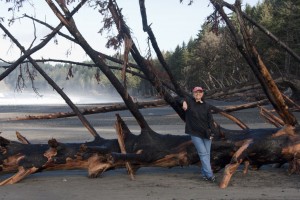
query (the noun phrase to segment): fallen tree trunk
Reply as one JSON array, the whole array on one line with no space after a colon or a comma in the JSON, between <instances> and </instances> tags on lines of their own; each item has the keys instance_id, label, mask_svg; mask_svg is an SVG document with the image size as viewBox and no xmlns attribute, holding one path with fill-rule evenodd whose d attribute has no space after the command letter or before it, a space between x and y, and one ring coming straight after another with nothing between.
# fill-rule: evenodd
<instances>
[{"instance_id":1,"label":"fallen tree trunk","mask_svg":"<svg viewBox=\"0 0 300 200\"><path fill-rule=\"evenodd\" d=\"M189 136L162 135L152 131L152 134L144 134L136 135L132 134L121 118L117 114L117 123L121 128L123 136L125 149L126 153L122 153L117 139L108 140L104 139L83 143L60 143L54 139L49 140L48 144L23 144L0 137L1 154L0 155L0 168L2 173L18 172L13 176L0 182L0 185L12 184L18 182L30 174L44 170L58 170L87 169L89 177L94 178L106 171L118 168L124 168L129 161L134 170L143 167L166 167L185 166L197 164L199 160L198 156ZM234 131L223 129L217 137L212 146L212 164L214 171L218 171L230 163L226 168L223 180L220 184L222 188L227 187L232 174L238 165L247 162L252 166L259 167L265 164L278 163L282 164L288 162L290 163L290 173L299 173L298 155L300 151L300 140L299 133L300 129L288 126L283 128L261 129L251 129L239 131Z\"/></svg>"},{"instance_id":2,"label":"fallen tree trunk","mask_svg":"<svg viewBox=\"0 0 300 200\"><path fill-rule=\"evenodd\" d=\"M108 105L100 107L86 108L81 110L82 115L87 115L101 113L105 113L114 111L127 110L129 110L128 109L125 104L118 103L116 104ZM27 120L48 119L53 119L62 118L73 117L77 115L73 112L57 112L59 113L54 113L42 115L29 115L22 117L11 118L8 120ZM241 110L246 109L252 108L267 104L269 100L263 100L255 102L249 103L233 106L227 106L219 110L216 106L213 112L215 113L219 113L221 112L228 113ZM154 107L158 107L165 106L167 105L165 101L160 99L158 100L149 101L141 102L136 102L137 105L139 109L149 108Z\"/></svg>"},{"instance_id":3,"label":"fallen tree trunk","mask_svg":"<svg viewBox=\"0 0 300 200\"><path fill-rule=\"evenodd\" d=\"M123 103L119 103L115 104L99 107L88 108L81 110L81 114L83 115L87 115L101 113L124 110L128 110L127 106ZM17 117L14 119L9 119L12 120L27 120L46 119L51 119L64 118L78 116L73 112L57 112L59 113L54 113L43 115L30 115L23 117ZM158 107L165 106L167 105L165 101L163 100L152 100L154 101L137 102L135 103L139 109L154 107Z\"/></svg>"}]
</instances>

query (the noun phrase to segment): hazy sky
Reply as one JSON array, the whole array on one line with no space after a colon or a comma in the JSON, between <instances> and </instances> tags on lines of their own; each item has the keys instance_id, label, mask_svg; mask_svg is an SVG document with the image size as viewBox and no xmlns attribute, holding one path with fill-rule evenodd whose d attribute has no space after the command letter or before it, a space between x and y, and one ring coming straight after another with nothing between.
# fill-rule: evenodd
<instances>
[{"instance_id":1,"label":"hazy sky","mask_svg":"<svg viewBox=\"0 0 300 200\"><path fill-rule=\"evenodd\" d=\"M188 42L190 38L195 38L203 23L207 16L213 11L213 7L209 4L209 0L195 0L192 6L187 5L187 0L181 5L178 0L148 0L146 3L148 22L151 26L161 50L174 50L177 45L183 42ZM112 55L114 51L105 47L106 40L105 36L98 33L101 27L102 20L96 12L85 6L75 17L78 28L90 44L98 51ZM143 32L139 8L138 0L117 0L119 7L123 8L123 14L127 22L133 33L134 41L140 49L142 54L146 55L146 50L147 34ZM89 60L80 47L58 36L57 38L59 45L57 45L52 41L41 51L33 55L34 58L48 58L65 59L77 61ZM29 15L34 15L38 18L47 22L55 27L58 23L57 19L44 1L32 0L34 7L28 5L17 14L20 16L25 12ZM33 40L33 24L30 20L26 19L21 22L16 21L13 26L7 27L5 20L4 25L11 30L13 34L25 48L29 47ZM17 47L11 47L8 39L4 40L2 36L3 32L0 30L1 35L0 40L0 57L9 61L17 59L20 53ZM37 25L37 39L34 44L34 46L38 44L40 40L51 32L47 28ZM5 17L8 19L6 14L8 6L2 1L0 1L0 17ZM243 4L255 5L260 0L243 0ZM66 57L66 53L68 48L72 48L72 54ZM236 0L227 0L228 3L234 3ZM67 33L66 29L62 30Z\"/></svg>"}]
</instances>

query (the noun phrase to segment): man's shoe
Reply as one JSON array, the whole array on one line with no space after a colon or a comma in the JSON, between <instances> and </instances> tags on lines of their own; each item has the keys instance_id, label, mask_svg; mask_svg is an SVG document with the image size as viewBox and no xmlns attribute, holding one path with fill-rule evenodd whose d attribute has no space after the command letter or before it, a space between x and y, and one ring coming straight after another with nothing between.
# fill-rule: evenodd
<instances>
[{"instance_id":1,"label":"man's shoe","mask_svg":"<svg viewBox=\"0 0 300 200\"><path fill-rule=\"evenodd\" d=\"M214 176L211 177L206 179L209 181L214 183L215 181L216 183L216 177Z\"/></svg>"}]
</instances>

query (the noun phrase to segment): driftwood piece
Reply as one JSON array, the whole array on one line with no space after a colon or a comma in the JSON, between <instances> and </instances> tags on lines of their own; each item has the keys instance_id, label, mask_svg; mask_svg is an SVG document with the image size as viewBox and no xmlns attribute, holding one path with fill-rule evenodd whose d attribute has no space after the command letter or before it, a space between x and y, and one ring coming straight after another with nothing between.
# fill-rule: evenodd
<instances>
[{"instance_id":1,"label":"driftwood piece","mask_svg":"<svg viewBox=\"0 0 300 200\"><path fill-rule=\"evenodd\" d=\"M34 167L28 169L24 169L24 167L19 167L18 172L14 175L12 177L8 178L5 180L1 182L0 181L0 186L6 185L9 184L13 184L18 182L27 176L29 176L29 175L34 173L39 169Z\"/></svg>"},{"instance_id":2,"label":"driftwood piece","mask_svg":"<svg viewBox=\"0 0 300 200\"><path fill-rule=\"evenodd\" d=\"M23 136L17 131L16 134L17 138L21 143L26 144L30 144L30 142Z\"/></svg>"},{"instance_id":3,"label":"driftwood piece","mask_svg":"<svg viewBox=\"0 0 300 200\"><path fill-rule=\"evenodd\" d=\"M121 125L121 120L119 115L117 115L117 119L115 124L115 128L118 136L118 143L120 147L121 152L122 154L126 154L127 153L126 151L126 147L124 141L125 137L126 137L123 132ZM125 163L129 176L130 174L131 180L132 180L136 179L134 177L134 171L130 163L131 162L127 162Z\"/></svg>"},{"instance_id":4,"label":"driftwood piece","mask_svg":"<svg viewBox=\"0 0 300 200\"><path fill-rule=\"evenodd\" d=\"M300 106L295 102L287 96L283 94L283 96L287 102L289 104L293 106L300 111Z\"/></svg>"},{"instance_id":5,"label":"driftwood piece","mask_svg":"<svg viewBox=\"0 0 300 200\"><path fill-rule=\"evenodd\" d=\"M253 139L248 139L242 142L243 143L241 147L236 151L231 160L230 164L226 165L224 172L222 181L220 183L220 188L225 188L227 187L232 176L239 166L243 161L246 155L244 152L253 141Z\"/></svg>"},{"instance_id":6,"label":"driftwood piece","mask_svg":"<svg viewBox=\"0 0 300 200\"><path fill-rule=\"evenodd\" d=\"M264 99L259 101L248 103L243 104L234 106L227 106L222 109L226 112L232 112L241 110L245 109L254 108L259 106L268 104L270 102L266 99Z\"/></svg>"},{"instance_id":7,"label":"driftwood piece","mask_svg":"<svg viewBox=\"0 0 300 200\"><path fill-rule=\"evenodd\" d=\"M260 107L260 114L272 124L276 127L281 127L285 124L284 123L281 119L270 112L266 109L262 107Z\"/></svg>"}]
</instances>

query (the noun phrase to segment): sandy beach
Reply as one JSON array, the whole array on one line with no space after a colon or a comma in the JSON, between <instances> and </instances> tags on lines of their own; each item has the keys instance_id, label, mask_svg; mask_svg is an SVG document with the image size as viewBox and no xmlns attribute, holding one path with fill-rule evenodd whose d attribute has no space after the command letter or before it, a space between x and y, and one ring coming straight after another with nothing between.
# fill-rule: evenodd
<instances>
[{"instance_id":1,"label":"sandy beach","mask_svg":"<svg viewBox=\"0 0 300 200\"><path fill-rule=\"evenodd\" d=\"M198 166L178 167L169 169L159 168L143 168L138 170L132 182L125 169L119 169L106 172L96 179L87 178L87 172L83 170L65 171L49 171L33 174L16 184L0 187L0 199L10 200L27 199L38 200L63 199L68 200L97 199L159 199L163 200L167 199L174 200L221 199L300 199L300 175L287 175L287 164L280 168L276 168L272 166L264 166L259 170L250 170L247 175L242 173L242 168L237 171L232 178L228 188L220 189L217 183L209 183L201 180ZM15 132L18 131L33 143L46 143L49 139L54 138L61 142L84 142L94 139L91 135L76 117L64 119L21 121L7 121L8 117L12 119L18 116L33 115L45 113L64 112L72 111L67 106L51 105L43 106L0 106L0 128L1 136L16 141ZM169 106L158 108L150 108L141 110L152 129L162 134L169 134L180 135L184 134L184 124ZM101 136L108 139L117 137L114 127L116 112L120 115L134 134L139 134L140 129L134 119L128 111L114 112L88 115L87 118ZM246 123L250 128L267 127L273 127L264 121L259 115L258 108L236 112L234 115ZM239 129L235 124L219 115L214 115L215 120L226 128ZM3 180L12 174L4 174L0 179ZM216 174L220 181L223 171ZM81 109L88 105L80 105ZM217 105L218 102L211 102Z\"/></svg>"}]
</instances>

